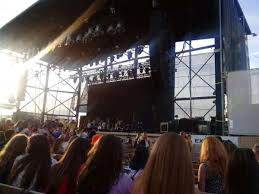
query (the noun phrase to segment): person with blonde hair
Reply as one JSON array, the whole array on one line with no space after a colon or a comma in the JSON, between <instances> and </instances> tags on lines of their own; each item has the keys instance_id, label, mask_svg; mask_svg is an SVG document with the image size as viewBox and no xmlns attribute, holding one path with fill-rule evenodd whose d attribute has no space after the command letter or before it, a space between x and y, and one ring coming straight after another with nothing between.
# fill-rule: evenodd
<instances>
[{"instance_id":1,"label":"person with blonde hair","mask_svg":"<svg viewBox=\"0 0 259 194\"><path fill-rule=\"evenodd\" d=\"M194 175L192 165L191 154L187 144L182 137L176 134L171 132L172 133L167 133L160 136L154 145L152 149L147 163L144 169L142 174L136 179L133 190L133 194L195 194L194 185Z\"/></svg>"},{"instance_id":2,"label":"person with blonde hair","mask_svg":"<svg viewBox=\"0 0 259 194\"><path fill-rule=\"evenodd\" d=\"M8 179L8 177L12 168L14 162L17 157L24 154L26 149L27 143L27 136L26 136L22 134L18 134L18 135L13 136L5 146L1 152L0 153L0 182L3 183L7 183Z\"/></svg>"},{"instance_id":3,"label":"person with blonde hair","mask_svg":"<svg viewBox=\"0 0 259 194\"><path fill-rule=\"evenodd\" d=\"M200 191L204 192L213 193L221 193L223 188L223 182L224 174L226 169L227 161L227 153L223 144L215 137L210 136L210 137L205 138L202 143L200 157L200 163L201 163L199 167L198 178L199 187Z\"/></svg>"}]
</instances>

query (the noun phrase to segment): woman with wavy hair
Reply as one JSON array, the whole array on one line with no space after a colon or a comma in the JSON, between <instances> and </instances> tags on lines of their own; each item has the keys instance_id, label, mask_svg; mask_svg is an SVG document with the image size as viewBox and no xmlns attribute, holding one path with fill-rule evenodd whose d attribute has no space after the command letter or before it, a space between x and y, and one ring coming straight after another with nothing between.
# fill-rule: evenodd
<instances>
[{"instance_id":1,"label":"woman with wavy hair","mask_svg":"<svg viewBox=\"0 0 259 194\"><path fill-rule=\"evenodd\" d=\"M75 194L76 192L76 179L78 176L81 165L85 162L88 150L89 150L90 146L90 141L82 138L75 138L70 144L67 149L65 153L58 163L54 165L51 169L50 177L50 181L47 193L50 194Z\"/></svg>"},{"instance_id":2,"label":"woman with wavy hair","mask_svg":"<svg viewBox=\"0 0 259 194\"><path fill-rule=\"evenodd\" d=\"M12 168L9 179L9 184L20 188L32 190L42 192L46 191L46 188L48 184L49 172L51 164L50 151L49 144L45 135L32 135L29 139L28 144L26 150L26 154L17 157Z\"/></svg>"},{"instance_id":3,"label":"woman with wavy hair","mask_svg":"<svg viewBox=\"0 0 259 194\"><path fill-rule=\"evenodd\" d=\"M202 143L200 157L200 165L198 175L199 188L201 192L216 193L221 193L223 188L223 181L227 163L227 153L223 144L215 137L210 136L210 137L205 138Z\"/></svg>"},{"instance_id":4,"label":"woman with wavy hair","mask_svg":"<svg viewBox=\"0 0 259 194\"><path fill-rule=\"evenodd\" d=\"M5 146L1 152L0 153L0 182L3 183L7 183L8 179L8 177L12 168L14 162L17 157L24 154L27 144L27 136L20 134L13 136Z\"/></svg>"},{"instance_id":5,"label":"woman with wavy hair","mask_svg":"<svg viewBox=\"0 0 259 194\"><path fill-rule=\"evenodd\" d=\"M130 194L132 181L131 181L130 177L122 173L122 146L121 139L112 135L106 135L99 139L94 145L88 154L88 158L80 174L78 182L78 188L77 190L78 194Z\"/></svg>"},{"instance_id":6,"label":"woman with wavy hair","mask_svg":"<svg viewBox=\"0 0 259 194\"><path fill-rule=\"evenodd\" d=\"M167 133L160 136L154 145L152 149L147 163L142 174L136 179L133 190L133 194L195 194L194 185L194 177L192 165L191 154L187 144L182 137L174 133Z\"/></svg>"}]
</instances>

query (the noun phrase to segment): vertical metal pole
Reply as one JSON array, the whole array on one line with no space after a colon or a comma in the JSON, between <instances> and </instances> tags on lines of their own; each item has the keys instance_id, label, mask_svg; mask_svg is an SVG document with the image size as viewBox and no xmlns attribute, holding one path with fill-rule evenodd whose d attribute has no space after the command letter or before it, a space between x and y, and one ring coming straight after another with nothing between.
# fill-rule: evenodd
<instances>
[{"instance_id":1,"label":"vertical metal pole","mask_svg":"<svg viewBox=\"0 0 259 194\"><path fill-rule=\"evenodd\" d=\"M107 68L108 62L108 58L105 59L104 70L104 83L108 82L107 81Z\"/></svg>"},{"instance_id":2,"label":"vertical metal pole","mask_svg":"<svg viewBox=\"0 0 259 194\"><path fill-rule=\"evenodd\" d=\"M47 65L46 76L44 90L43 105L41 116L41 123L44 123L44 119L46 112L46 106L47 100L48 88L49 78L50 68L50 64Z\"/></svg>"},{"instance_id":3,"label":"vertical metal pole","mask_svg":"<svg viewBox=\"0 0 259 194\"><path fill-rule=\"evenodd\" d=\"M81 94L82 78L82 67L80 67L78 71L79 79L78 87L77 90L78 88L77 95L77 99L76 114L76 121L78 125L79 118L79 114L81 101L80 97L81 99Z\"/></svg>"},{"instance_id":4,"label":"vertical metal pole","mask_svg":"<svg viewBox=\"0 0 259 194\"><path fill-rule=\"evenodd\" d=\"M135 51L134 55L135 53L134 60L134 69L136 69L137 71L138 67L138 53L137 52L138 46L135 47Z\"/></svg>"},{"instance_id":5,"label":"vertical metal pole","mask_svg":"<svg viewBox=\"0 0 259 194\"><path fill-rule=\"evenodd\" d=\"M189 43L189 88L190 100L189 104L190 102L190 118L192 118L192 78L191 80L192 76L192 51L191 53L192 45L191 47L192 42L190 38Z\"/></svg>"},{"instance_id":6,"label":"vertical metal pole","mask_svg":"<svg viewBox=\"0 0 259 194\"><path fill-rule=\"evenodd\" d=\"M218 135L222 135L223 133L225 117L224 116L224 90L223 71L223 58L222 39L222 0L219 0L219 36L215 38L215 51L216 49L215 58L215 67L216 95L216 134Z\"/></svg>"}]
</instances>

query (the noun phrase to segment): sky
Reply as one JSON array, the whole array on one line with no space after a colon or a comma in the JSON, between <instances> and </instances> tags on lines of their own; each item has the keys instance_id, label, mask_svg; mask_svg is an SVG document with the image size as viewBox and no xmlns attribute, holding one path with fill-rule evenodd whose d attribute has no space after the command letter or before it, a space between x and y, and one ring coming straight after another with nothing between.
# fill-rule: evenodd
<instances>
[{"instance_id":1,"label":"sky","mask_svg":"<svg viewBox=\"0 0 259 194\"><path fill-rule=\"evenodd\" d=\"M250 64L251 68L259 68L259 0L239 0L240 3L247 20L252 32L257 34L257 36L255 37L249 36L248 41L249 50L250 56Z\"/></svg>"}]
</instances>

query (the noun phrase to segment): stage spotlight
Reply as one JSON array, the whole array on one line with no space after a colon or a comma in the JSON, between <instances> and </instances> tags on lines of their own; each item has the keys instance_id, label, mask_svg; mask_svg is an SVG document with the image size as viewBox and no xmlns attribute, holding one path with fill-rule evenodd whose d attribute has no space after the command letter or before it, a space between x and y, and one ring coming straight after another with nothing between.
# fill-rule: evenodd
<instances>
[{"instance_id":1,"label":"stage spotlight","mask_svg":"<svg viewBox=\"0 0 259 194\"><path fill-rule=\"evenodd\" d=\"M104 72L102 71L100 71L100 76L99 74L100 77L100 79L103 83L104 79Z\"/></svg>"},{"instance_id":2,"label":"stage spotlight","mask_svg":"<svg viewBox=\"0 0 259 194\"><path fill-rule=\"evenodd\" d=\"M150 68L149 67L145 67L145 73L148 74L150 73Z\"/></svg>"},{"instance_id":3,"label":"stage spotlight","mask_svg":"<svg viewBox=\"0 0 259 194\"><path fill-rule=\"evenodd\" d=\"M128 56L128 60L132 59L133 54L130 50L127 54Z\"/></svg>"},{"instance_id":4,"label":"stage spotlight","mask_svg":"<svg viewBox=\"0 0 259 194\"><path fill-rule=\"evenodd\" d=\"M143 52L144 48L143 46L138 46L136 49L137 54L139 55Z\"/></svg>"},{"instance_id":5,"label":"stage spotlight","mask_svg":"<svg viewBox=\"0 0 259 194\"><path fill-rule=\"evenodd\" d=\"M140 68L140 73L142 74L144 70L142 66Z\"/></svg>"},{"instance_id":6,"label":"stage spotlight","mask_svg":"<svg viewBox=\"0 0 259 194\"><path fill-rule=\"evenodd\" d=\"M113 33L114 31L114 29L112 25L110 25L107 30L107 33Z\"/></svg>"},{"instance_id":7,"label":"stage spotlight","mask_svg":"<svg viewBox=\"0 0 259 194\"><path fill-rule=\"evenodd\" d=\"M113 63L115 58L113 55L110 57L110 62Z\"/></svg>"},{"instance_id":8,"label":"stage spotlight","mask_svg":"<svg viewBox=\"0 0 259 194\"><path fill-rule=\"evenodd\" d=\"M113 73L113 78L116 80L120 79L119 78L119 71L117 70L116 69Z\"/></svg>"},{"instance_id":9,"label":"stage spotlight","mask_svg":"<svg viewBox=\"0 0 259 194\"><path fill-rule=\"evenodd\" d=\"M81 42L82 38L81 34L78 34L76 38L76 42L78 43Z\"/></svg>"},{"instance_id":10,"label":"stage spotlight","mask_svg":"<svg viewBox=\"0 0 259 194\"><path fill-rule=\"evenodd\" d=\"M143 73L144 69L142 63L139 63L140 74L141 73Z\"/></svg>"},{"instance_id":11,"label":"stage spotlight","mask_svg":"<svg viewBox=\"0 0 259 194\"><path fill-rule=\"evenodd\" d=\"M129 70L127 70L128 78L132 78L133 76L132 72L129 68Z\"/></svg>"},{"instance_id":12,"label":"stage spotlight","mask_svg":"<svg viewBox=\"0 0 259 194\"><path fill-rule=\"evenodd\" d=\"M97 82L97 78L96 74L93 78L93 82L96 83Z\"/></svg>"},{"instance_id":13,"label":"stage spotlight","mask_svg":"<svg viewBox=\"0 0 259 194\"><path fill-rule=\"evenodd\" d=\"M136 68L132 68L132 74L135 80L136 78L137 80L137 69Z\"/></svg>"},{"instance_id":14,"label":"stage spotlight","mask_svg":"<svg viewBox=\"0 0 259 194\"><path fill-rule=\"evenodd\" d=\"M118 59L122 57L124 55L121 53L119 54L117 54L116 57Z\"/></svg>"},{"instance_id":15,"label":"stage spotlight","mask_svg":"<svg viewBox=\"0 0 259 194\"><path fill-rule=\"evenodd\" d=\"M108 75L107 73L107 80L110 80L111 78L110 72Z\"/></svg>"},{"instance_id":16,"label":"stage spotlight","mask_svg":"<svg viewBox=\"0 0 259 194\"><path fill-rule=\"evenodd\" d=\"M87 77L86 75L85 80L88 84L90 80L88 75Z\"/></svg>"}]
</instances>

